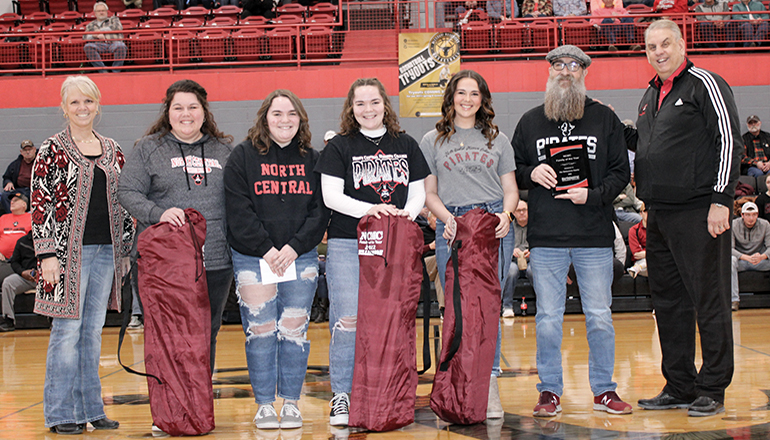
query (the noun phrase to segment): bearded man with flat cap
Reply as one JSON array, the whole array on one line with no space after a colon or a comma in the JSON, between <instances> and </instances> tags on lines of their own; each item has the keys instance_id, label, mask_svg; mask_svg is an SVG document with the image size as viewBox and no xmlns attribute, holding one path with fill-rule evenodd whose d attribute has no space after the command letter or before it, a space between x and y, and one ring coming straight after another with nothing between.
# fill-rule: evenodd
<instances>
[{"instance_id":1,"label":"bearded man with flat cap","mask_svg":"<svg viewBox=\"0 0 770 440\"><path fill-rule=\"evenodd\" d=\"M563 318L565 308L567 276L570 265L575 269L582 307L586 317L587 338L589 345L589 380L594 399L594 410L617 414L630 414L633 408L618 396L613 378L615 357L615 335L611 312L613 269L613 201L630 180L630 174L623 125L612 110L586 96L585 78L592 59L576 46L566 45L552 50L545 59L550 63L544 104L530 110L521 117L512 139L516 159L518 186L529 190L529 210L528 239L537 300L536 331L539 400L532 414L537 417L551 417L561 411L560 398L563 392L562 359L561 351ZM547 156L567 149L580 150L583 160L579 166L587 169L588 178L574 182L574 175L559 179Z\"/></svg>"},{"instance_id":2,"label":"bearded man with flat cap","mask_svg":"<svg viewBox=\"0 0 770 440\"><path fill-rule=\"evenodd\" d=\"M637 125L638 140L629 142L629 148L636 148L635 171L638 197L644 201L648 210L646 255L651 298L655 310L662 357L662 371L666 384L657 396L639 400L639 407L649 410L686 408L690 417L712 416L724 412L725 390L731 381L734 368L731 311L731 247L730 220L742 151L738 113L731 88L719 75L694 66L685 56L685 43L677 24L669 20L660 20L651 24L645 32L645 47L648 60L656 72L639 105ZM701 337L702 367L697 371L695 364L696 340L696 324Z\"/></svg>"}]
</instances>

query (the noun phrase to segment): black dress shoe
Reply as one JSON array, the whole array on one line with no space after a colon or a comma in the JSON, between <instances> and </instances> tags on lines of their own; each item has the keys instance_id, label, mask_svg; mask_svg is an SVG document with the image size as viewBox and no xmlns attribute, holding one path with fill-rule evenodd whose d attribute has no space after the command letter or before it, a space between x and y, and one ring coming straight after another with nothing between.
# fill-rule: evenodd
<instances>
[{"instance_id":1,"label":"black dress shoe","mask_svg":"<svg viewBox=\"0 0 770 440\"><path fill-rule=\"evenodd\" d=\"M119 426L119 422L105 417L105 418L97 420L91 422L91 424L95 429L100 430L106 430L117 429Z\"/></svg>"},{"instance_id":2,"label":"black dress shoe","mask_svg":"<svg viewBox=\"0 0 770 440\"><path fill-rule=\"evenodd\" d=\"M712 416L724 412L725 409L722 403L710 397L704 396L699 396L689 407L688 412L688 416L695 417L699 417Z\"/></svg>"},{"instance_id":3,"label":"black dress shoe","mask_svg":"<svg viewBox=\"0 0 770 440\"><path fill-rule=\"evenodd\" d=\"M84 424L66 423L51 427L50 430L52 432L63 435L75 435L82 434L84 429Z\"/></svg>"},{"instance_id":4,"label":"black dress shoe","mask_svg":"<svg viewBox=\"0 0 770 440\"><path fill-rule=\"evenodd\" d=\"M685 400L674 397L664 391L663 390L660 394L653 398L649 399L639 399L638 402L639 407L646 410L661 410L683 408L689 408L692 402L692 401Z\"/></svg>"}]
</instances>

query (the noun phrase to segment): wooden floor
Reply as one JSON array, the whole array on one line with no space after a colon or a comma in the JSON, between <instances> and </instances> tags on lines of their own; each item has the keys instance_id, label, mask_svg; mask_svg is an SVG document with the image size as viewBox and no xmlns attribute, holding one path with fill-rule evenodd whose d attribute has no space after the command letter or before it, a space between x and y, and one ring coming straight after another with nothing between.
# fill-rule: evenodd
<instances>
[{"instance_id":1,"label":"wooden floor","mask_svg":"<svg viewBox=\"0 0 770 440\"><path fill-rule=\"evenodd\" d=\"M415 424L394 432L372 433L333 429L328 424L330 389L327 371L329 334L326 324L312 324L308 334L312 342L309 370L300 404L305 422L300 430L262 431L254 428L252 421L256 408L249 384L243 347L244 337L240 326L224 326L219 336L217 366L214 380L216 421L217 427L207 438L228 439L604 439L770 439L770 310L757 309L734 312L735 374L726 396L726 413L715 417L688 418L685 410L643 411L636 406L637 399L655 396L664 385L660 370L660 351L653 314L645 313L615 314L616 344L615 379L620 397L634 405L633 415L619 416L592 411L592 398L588 382L588 352L583 315L567 315L564 326L563 357L565 390L562 400L563 414L551 419L534 419L530 413L537 399L534 316L503 321L503 375L498 382L506 418L495 423L466 426L449 425L437 419L427 405L432 371L419 381ZM60 438L44 429L42 397L48 330L18 330L0 335L0 439L18 440ZM129 439L152 438L146 383L142 377L126 374L118 364L116 353L118 328L107 328L104 333L100 372L107 415L122 422L118 431L86 431L85 437L104 439ZM143 336L139 331L126 338L122 355L124 362L142 370Z\"/></svg>"}]
</instances>

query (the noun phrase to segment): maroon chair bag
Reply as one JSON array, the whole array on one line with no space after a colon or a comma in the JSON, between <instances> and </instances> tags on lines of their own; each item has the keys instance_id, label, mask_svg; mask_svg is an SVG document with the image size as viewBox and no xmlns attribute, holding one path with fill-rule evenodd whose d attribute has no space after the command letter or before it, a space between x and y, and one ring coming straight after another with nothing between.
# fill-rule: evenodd
<instances>
[{"instance_id":1,"label":"maroon chair bag","mask_svg":"<svg viewBox=\"0 0 770 440\"><path fill-rule=\"evenodd\" d=\"M364 428L371 431L385 431L397 429L413 423L418 379L416 364L416 313L421 290L423 234L419 226L405 217L388 216L382 215L380 219L370 216L363 217L358 226L360 270L355 360L349 420L349 425Z\"/></svg>"},{"instance_id":2,"label":"maroon chair bag","mask_svg":"<svg viewBox=\"0 0 770 440\"><path fill-rule=\"evenodd\" d=\"M445 288L445 309L442 336L442 348L430 398L430 407L442 420L459 424L473 424L485 421L489 386L497 339L501 299L501 291L498 271L499 239L495 239L495 228L499 222L499 217L480 209L475 209L457 218L457 232L452 248L452 256L447 264Z\"/></svg>"},{"instance_id":3,"label":"maroon chair bag","mask_svg":"<svg viewBox=\"0 0 770 440\"><path fill-rule=\"evenodd\" d=\"M164 222L149 227L138 237L138 286L144 310L144 334L146 371L160 380L148 377L149 398L153 424L171 436L206 434L215 428L210 361L210 309L203 255L207 221L198 211L189 208L185 210L186 222L180 227Z\"/></svg>"}]
</instances>

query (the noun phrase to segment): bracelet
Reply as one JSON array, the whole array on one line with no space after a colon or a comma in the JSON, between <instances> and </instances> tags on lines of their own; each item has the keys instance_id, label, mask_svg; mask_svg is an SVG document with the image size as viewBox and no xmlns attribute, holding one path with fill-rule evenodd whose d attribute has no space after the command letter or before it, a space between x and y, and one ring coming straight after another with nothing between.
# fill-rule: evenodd
<instances>
[{"instance_id":1,"label":"bracelet","mask_svg":"<svg viewBox=\"0 0 770 440\"><path fill-rule=\"evenodd\" d=\"M714 205L718 207L728 207L720 203L715 203L717 202L711 204Z\"/></svg>"},{"instance_id":2,"label":"bracelet","mask_svg":"<svg viewBox=\"0 0 770 440\"><path fill-rule=\"evenodd\" d=\"M512 221L513 223L514 216L513 218L513 214L509 211L503 211L502 213L506 215L511 223Z\"/></svg>"}]
</instances>

